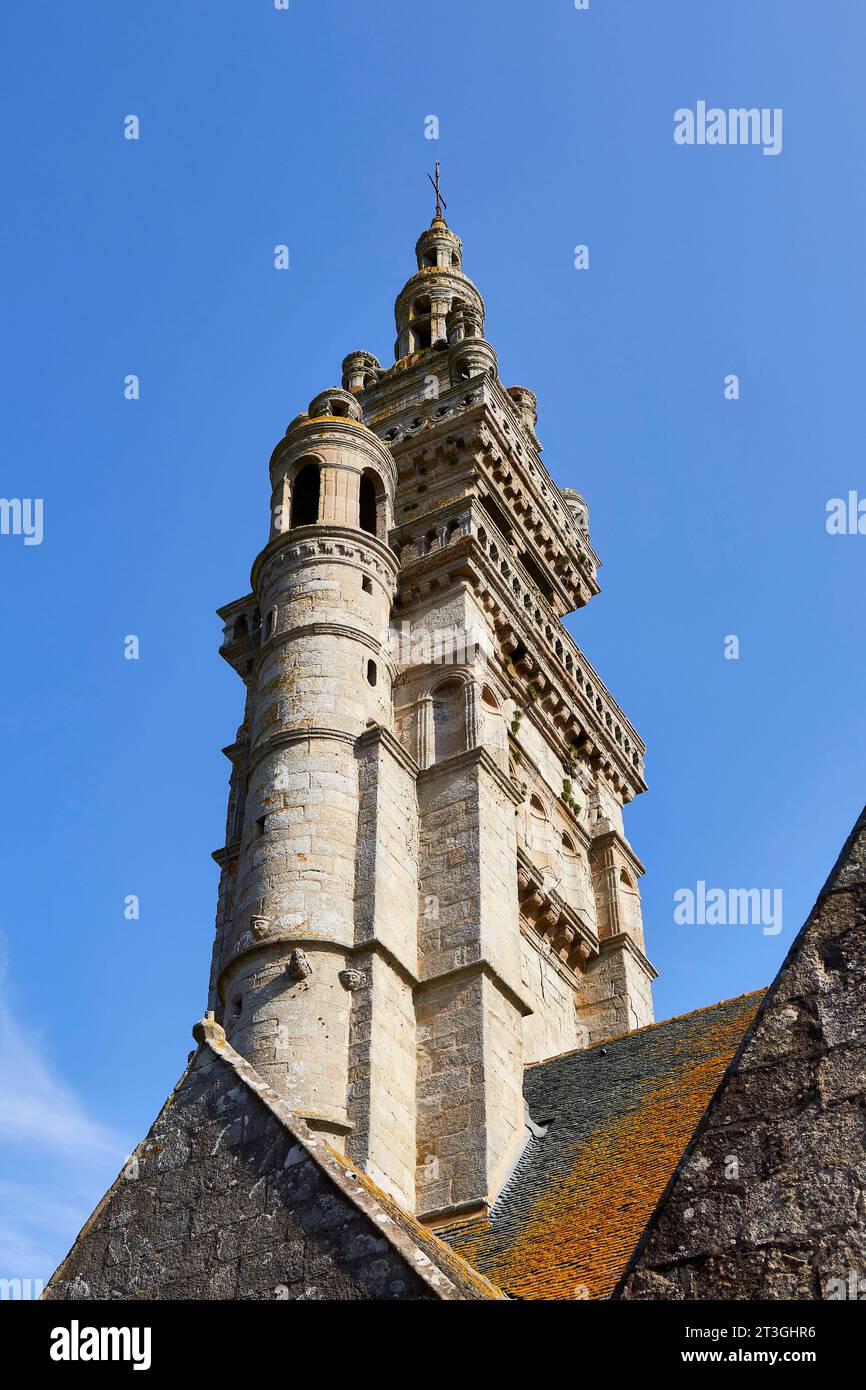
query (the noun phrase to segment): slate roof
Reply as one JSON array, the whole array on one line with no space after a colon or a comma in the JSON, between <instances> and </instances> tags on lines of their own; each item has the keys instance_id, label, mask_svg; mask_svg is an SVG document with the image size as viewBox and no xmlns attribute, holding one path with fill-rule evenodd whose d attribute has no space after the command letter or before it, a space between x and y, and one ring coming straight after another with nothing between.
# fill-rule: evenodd
<instances>
[{"instance_id":1,"label":"slate roof","mask_svg":"<svg viewBox=\"0 0 866 1390\"><path fill-rule=\"evenodd\" d=\"M543 1137L532 1137L504 1190L486 1220L470 1222L439 1232L464 1258L512 1297L531 1299L609 1298L762 999L760 990L528 1067L524 1089L532 1121L547 1128Z\"/></svg>"}]
</instances>

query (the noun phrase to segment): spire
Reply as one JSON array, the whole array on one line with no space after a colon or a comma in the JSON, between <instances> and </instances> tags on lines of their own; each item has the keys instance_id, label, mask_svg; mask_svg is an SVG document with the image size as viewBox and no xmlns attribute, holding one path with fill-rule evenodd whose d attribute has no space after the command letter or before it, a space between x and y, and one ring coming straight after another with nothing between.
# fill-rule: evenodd
<instances>
[{"instance_id":1,"label":"spire","mask_svg":"<svg viewBox=\"0 0 866 1390\"><path fill-rule=\"evenodd\" d=\"M428 178L434 188L436 196L436 205L434 217L431 226L438 222L447 225L443 216L443 208L447 209L447 204L441 194L440 179L440 161L437 160L435 164L435 178L428 174Z\"/></svg>"},{"instance_id":2,"label":"spire","mask_svg":"<svg viewBox=\"0 0 866 1390\"><path fill-rule=\"evenodd\" d=\"M395 304L396 333L395 360L453 341L448 321L453 313L471 326L455 331L457 338L467 333L483 338L484 306L480 294L462 272L462 241L449 227L443 214L447 204L442 194L440 161L435 162L435 175L427 175L436 197L434 217L419 237L415 247L417 269L404 286Z\"/></svg>"}]
</instances>

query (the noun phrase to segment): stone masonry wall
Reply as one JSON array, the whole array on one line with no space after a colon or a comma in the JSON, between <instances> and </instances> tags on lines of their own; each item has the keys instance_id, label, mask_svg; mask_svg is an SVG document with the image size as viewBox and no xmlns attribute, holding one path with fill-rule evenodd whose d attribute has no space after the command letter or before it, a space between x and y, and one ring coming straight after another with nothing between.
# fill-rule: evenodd
<instances>
[{"instance_id":1,"label":"stone masonry wall","mask_svg":"<svg viewBox=\"0 0 866 1390\"><path fill-rule=\"evenodd\" d=\"M645 1026L654 1020L650 978L630 950L628 940L621 935L602 942L600 955L590 962L581 982L582 988L576 1000L577 1021L588 1028L591 1044Z\"/></svg>"},{"instance_id":2,"label":"stone masonry wall","mask_svg":"<svg viewBox=\"0 0 866 1390\"><path fill-rule=\"evenodd\" d=\"M410 1210L415 1206L415 1106L416 1050L413 990L417 975L417 843L418 813L414 770L399 744L380 729L362 736L356 748L359 771L358 853L356 877L354 970L358 981L353 984L349 1061L349 1117L355 1128L348 1142L349 1155Z\"/></svg>"},{"instance_id":3,"label":"stone masonry wall","mask_svg":"<svg viewBox=\"0 0 866 1390\"><path fill-rule=\"evenodd\" d=\"M352 995L349 1116L355 1127L347 1142L348 1156L408 1210L415 1209L416 1112L416 1021L412 989L400 971L374 950L355 956L354 963L362 982Z\"/></svg>"},{"instance_id":4,"label":"stone masonry wall","mask_svg":"<svg viewBox=\"0 0 866 1390\"><path fill-rule=\"evenodd\" d=\"M524 1048L524 1061L526 1065L559 1055L588 1045L589 1037L588 1027L578 1021L575 1005L575 991L571 983L563 978L551 961L543 955L541 949L524 936L522 944L522 978L523 990L534 1012L523 1022Z\"/></svg>"},{"instance_id":5,"label":"stone masonry wall","mask_svg":"<svg viewBox=\"0 0 866 1390\"><path fill-rule=\"evenodd\" d=\"M450 1252L443 1252L441 1268L431 1238L419 1230L413 1238L406 1219L383 1205L307 1131L305 1140L278 1111L280 1103L239 1056L233 1065L204 1045L141 1145L86 1226L42 1296L47 1299L159 1299L338 1300L466 1298L497 1297L497 1293L467 1269L449 1265Z\"/></svg>"},{"instance_id":6,"label":"stone masonry wall","mask_svg":"<svg viewBox=\"0 0 866 1390\"><path fill-rule=\"evenodd\" d=\"M524 1134L522 1030L519 965L520 942L514 876L514 805L504 788L502 775L480 749L431 768L420 780L420 986L416 994L418 1029L418 1128L417 1211L427 1213L496 1197L498 1182L517 1153Z\"/></svg>"},{"instance_id":7,"label":"stone masonry wall","mask_svg":"<svg viewBox=\"0 0 866 1390\"><path fill-rule=\"evenodd\" d=\"M800 1299L845 1298L866 1286L866 1194L866 817L864 813L768 994L644 1234L618 1296L631 1299Z\"/></svg>"}]
</instances>

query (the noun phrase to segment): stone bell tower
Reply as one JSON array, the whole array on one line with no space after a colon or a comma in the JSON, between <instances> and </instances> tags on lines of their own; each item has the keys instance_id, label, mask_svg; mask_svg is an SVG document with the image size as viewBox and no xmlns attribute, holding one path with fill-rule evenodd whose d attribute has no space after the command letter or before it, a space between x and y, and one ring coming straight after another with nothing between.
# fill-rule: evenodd
<instances>
[{"instance_id":1,"label":"stone bell tower","mask_svg":"<svg viewBox=\"0 0 866 1390\"><path fill-rule=\"evenodd\" d=\"M652 1021L651 967L644 954L638 879L643 870L623 832L622 807L644 788L642 742L560 620L599 592L587 505L579 493L558 489L541 461L533 392L502 385L480 293L463 272L462 242L446 224L437 194L436 217L416 243L417 268L396 298L395 365L385 368L366 350L345 357L341 387L322 392L291 424L270 459L270 538L252 566L251 594L219 610L225 626L222 652L247 686L244 721L226 752L232 766L225 847L215 854L221 876L209 1006L233 1045L296 1111L404 1204L434 1224L482 1210L494 1200L526 1141L524 1065Z\"/></svg>"}]
</instances>

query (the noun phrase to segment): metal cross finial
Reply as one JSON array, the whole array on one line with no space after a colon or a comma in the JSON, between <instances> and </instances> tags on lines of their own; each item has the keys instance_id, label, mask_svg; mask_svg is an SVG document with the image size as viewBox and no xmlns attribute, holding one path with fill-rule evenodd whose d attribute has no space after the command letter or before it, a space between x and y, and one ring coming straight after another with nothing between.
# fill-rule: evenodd
<instances>
[{"instance_id":1,"label":"metal cross finial","mask_svg":"<svg viewBox=\"0 0 866 1390\"><path fill-rule=\"evenodd\" d=\"M434 188L436 195L436 211L435 215L437 219L442 220L442 213L443 207L447 209L447 204L441 194L440 183L440 163L437 159L435 166L435 179L428 174L428 178Z\"/></svg>"}]
</instances>

